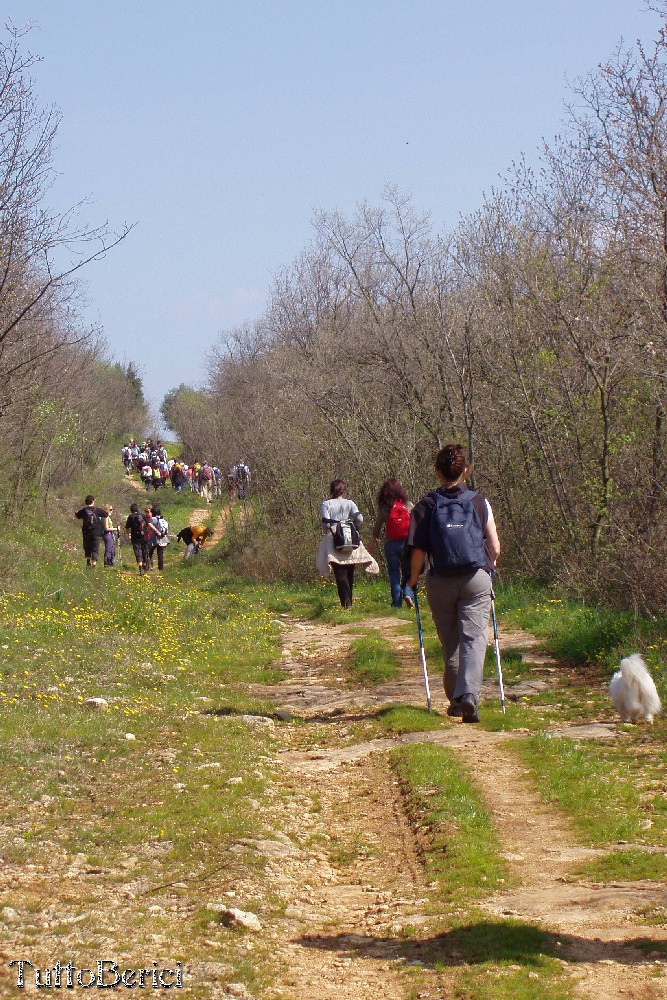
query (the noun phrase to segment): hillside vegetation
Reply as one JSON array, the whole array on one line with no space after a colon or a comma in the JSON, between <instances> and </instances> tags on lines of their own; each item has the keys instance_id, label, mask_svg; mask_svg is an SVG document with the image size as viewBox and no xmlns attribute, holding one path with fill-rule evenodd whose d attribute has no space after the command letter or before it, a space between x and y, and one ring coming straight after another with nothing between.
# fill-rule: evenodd
<instances>
[{"instance_id":1,"label":"hillside vegetation","mask_svg":"<svg viewBox=\"0 0 667 1000\"><path fill-rule=\"evenodd\" d=\"M262 526L249 557L238 564L258 575L308 577L312 540L310 528L331 478L342 476L363 513L374 516L378 489L387 476L399 478L414 501L433 486L433 455L446 441L462 442L473 461L472 484L490 497L504 547L501 571L559 584L563 592L639 612L663 613L667 605L665 572L667 300L667 42L661 33L653 49L619 49L612 59L572 88L564 134L542 148L539 171L532 172L520 158L476 212L446 233L405 196L390 186L378 205L363 203L350 217L331 211L317 214L312 243L277 276L267 311L255 324L223 333L201 392L182 386L167 395L162 412L192 458L206 451L226 467L242 456L250 463L263 496Z\"/></svg>"}]
</instances>

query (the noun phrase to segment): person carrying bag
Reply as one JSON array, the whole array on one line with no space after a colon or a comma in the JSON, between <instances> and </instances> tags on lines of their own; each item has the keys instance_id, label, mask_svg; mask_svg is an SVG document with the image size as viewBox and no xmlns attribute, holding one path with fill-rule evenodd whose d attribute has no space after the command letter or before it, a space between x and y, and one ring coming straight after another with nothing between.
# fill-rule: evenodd
<instances>
[{"instance_id":1,"label":"person carrying bag","mask_svg":"<svg viewBox=\"0 0 667 1000\"><path fill-rule=\"evenodd\" d=\"M451 444L438 451L434 468L441 487L423 497L412 511L407 542L410 552L410 575L407 583L414 591L426 558L429 566L426 582L426 593L442 649L445 667L444 685L450 704L446 713L469 723L479 722L478 704L487 644L492 595L492 576L500 551L500 543L490 504L480 493L467 489L465 480L471 469L461 445Z\"/></svg>"}]
</instances>

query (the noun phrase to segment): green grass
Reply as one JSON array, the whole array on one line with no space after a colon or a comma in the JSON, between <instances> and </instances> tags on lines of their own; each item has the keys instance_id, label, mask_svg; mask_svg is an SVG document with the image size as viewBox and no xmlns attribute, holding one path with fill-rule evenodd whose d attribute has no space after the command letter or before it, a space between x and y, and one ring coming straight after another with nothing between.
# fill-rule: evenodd
<instances>
[{"instance_id":1,"label":"green grass","mask_svg":"<svg viewBox=\"0 0 667 1000\"><path fill-rule=\"evenodd\" d=\"M290 582L278 580L270 585L257 584L257 592L262 594L268 608L277 614L289 614L333 624L364 622L368 617L392 615L407 621L414 621L414 613L406 609L392 609L389 602L388 582L360 574L355 583L352 610L341 609L335 583L319 578L311 582Z\"/></svg>"},{"instance_id":2,"label":"green grass","mask_svg":"<svg viewBox=\"0 0 667 1000\"><path fill-rule=\"evenodd\" d=\"M173 536L203 504L199 496L167 489L144 495L132 487L115 458L50 506L47 517L5 525L0 533L0 646L4 647L0 678L1 791L0 855L27 881L8 885L2 904L16 907L29 921L23 939L46 966L73 928L65 921L41 932L28 930L58 883L57 905L65 915L106 912L103 902L124 900L116 928L109 930L98 916L87 922L88 950L113 944L140 959L155 952L155 933L169 941L169 958L221 962L258 994L266 985L272 960L252 936L220 926L212 900L261 912L267 921L284 906L263 885L263 859L251 849L252 839L280 828L280 808L291 792L270 769L277 731L241 720L240 714L268 714L273 706L248 696L246 684L280 680L278 614L352 624L392 614L414 634L414 613L390 610L387 582L359 579L352 613L341 610L334 583L255 585L233 577L218 548L185 563L178 545L167 548L165 574L139 580L130 547L123 548L124 570L86 572L79 523L71 517L88 491L113 504L122 524L131 502L159 501ZM445 931L429 943L436 968L455 969L457 997L561 1000L569 995L558 962L557 939L534 926L480 916L473 904L509 879L489 817L469 775L447 748L419 745L399 749L392 755L429 878L436 884ZM531 737L519 746L545 799L572 817L584 840L604 846L619 838L648 845L666 842L664 722L650 729L628 729L623 744L584 744ZM601 685L592 692L586 682L588 663L596 664L598 678L631 641L644 650L664 692L664 647L660 622L637 624L629 635L626 620L523 589L498 587L498 617L528 627L582 668L577 683L509 706L502 717L497 701L483 705L482 726L491 729L539 729L565 719L585 721L605 711ZM440 728L454 723L424 709L396 705L351 725L347 739ZM612 851L576 870L589 879L665 878L664 854ZM374 684L395 676L397 662L388 643L372 632L353 638L351 670L357 683ZM349 865L377 848L359 838L329 842L333 862ZM427 607L422 610L429 669L441 671L441 651ZM503 653L505 680L521 679L529 668L518 649ZM331 727L303 725L314 741L334 743ZM108 701L105 712L88 711L82 702L94 694ZM90 878L61 877L79 859ZM490 647L486 670L495 675L495 660ZM12 931L3 925L0 938L6 946ZM665 915L657 911L646 918L659 923Z\"/></svg>"},{"instance_id":3,"label":"green grass","mask_svg":"<svg viewBox=\"0 0 667 1000\"><path fill-rule=\"evenodd\" d=\"M621 745L595 742L578 744L570 738L559 739L537 734L514 744L513 748L529 768L543 800L556 805L572 819L584 842L598 847L620 840L657 845L663 843L667 833L667 802L664 795L664 777L667 753L657 745L645 751L633 744Z\"/></svg>"},{"instance_id":4,"label":"green grass","mask_svg":"<svg viewBox=\"0 0 667 1000\"><path fill-rule=\"evenodd\" d=\"M360 686L370 686L386 682L395 679L398 675L400 670L398 657L392 643L377 632L373 632L353 640L350 646L351 655L350 676L353 683Z\"/></svg>"},{"instance_id":5,"label":"green grass","mask_svg":"<svg viewBox=\"0 0 667 1000\"><path fill-rule=\"evenodd\" d=\"M420 708L402 705L388 706L377 713L376 718L379 727L382 731L396 734L423 731L431 731L440 729L449 724L449 720L435 712L429 713L426 707Z\"/></svg>"},{"instance_id":6,"label":"green grass","mask_svg":"<svg viewBox=\"0 0 667 1000\"><path fill-rule=\"evenodd\" d=\"M667 856L662 853L651 853L647 851L632 850L624 851L617 850L608 853L601 857L583 864L574 866L570 872L571 878L603 883L646 880L663 882L667 881Z\"/></svg>"},{"instance_id":7,"label":"green grass","mask_svg":"<svg viewBox=\"0 0 667 1000\"><path fill-rule=\"evenodd\" d=\"M460 921L437 943L449 954L455 953L460 964L467 966L459 977L455 996L464 1000L573 1000L576 994L571 980L567 978L559 959L563 958L562 943L558 936L534 925L513 920L493 919L477 915L472 920ZM429 956L437 965L439 953L434 948Z\"/></svg>"},{"instance_id":8,"label":"green grass","mask_svg":"<svg viewBox=\"0 0 667 1000\"><path fill-rule=\"evenodd\" d=\"M529 660L524 659L524 651L512 648L506 648L501 651L501 665L504 684L512 684L531 676L531 666ZM484 678L488 680L497 678L497 663L494 645L489 645L486 651L484 663Z\"/></svg>"},{"instance_id":9,"label":"green grass","mask_svg":"<svg viewBox=\"0 0 667 1000\"><path fill-rule=\"evenodd\" d=\"M89 920L86 951L74 946L67 955L85 965L95 947L133 954L135 964L166 949L155 946L152 935L158 932L169 940L169 959L191 961L200 948L195 906L203 892L208 900L236 890L235 904L255 910L258 901L243 896L248 877L261 878L264 860L239 842L261 835L262 823L248 801L266 805L267 761L275 743L271 728L243 721L239 715L269 713L271 706L247 695L246 683L279 680L279 628L258 593L225 577L207 552L185 564L175 544L166 549L165 573L139 579L130 546L123 547L123 568L87 570L81 550L81 526L72 516L88 490L114 505L121 525L132 501L144 505L149 498L132 487L118 463L110 461L59 500L54 500L48 517L5 524L0 535L0 648L0 739L2 743L0 852L7 866L35 866L33 874L7 891L2 902L26 914L53 898L64 915L103 908L105 899L126 899L125 887L139 884L122 905L123 918L110 930ZM215 961L225 961L238 979L262 985L269 962L254 945L247 953L246 937L222 928L206 932L218 941ZM202 498L165 489L155 496L175 535ZM65 919L31 943L31 955L46 966L72 929ZM89 710L83 702L93 695L108 701L104 710ZM61 875L79 859L83 874L71 880ZM274 906L269 893L262 902L268 913ZM12 930L0 928L0 939L7 942ZM153 914L146 909L155 903L163 909ZM99 873L84 881L87 868ZM54 897L53 878L61 886Z\"/></svg>"},{"instance_id":10,"label":"green grass","mask_svg":"<svg viewBox=\"0 0 667 1000\"><path fill-rule=\"evenodd\" d=\"M507 864L499 855L500 847L490 818L474 786L473 776L467 773L453 751L440 747L418 745L393 751L392 763L400 778L411 825L415 828L426 877L439 895L437 910L447 928L420 946L419 958L440 973L446 973L451 995L466 1000L571 1000L576 994L560 962L563 956L560 937L538 926L516 920L491 918L475 909L475 902L511 883ZM419 969L413 973L419 985L412 995L419 996L421 987L427 996L432 982ZM453 973L456 985L450 986Z\"/></svg>"},{"instance_id":11,"label":"green grass","mask_svg":"<svg viewBox=\"0 0 667 1000\"><path fill-rule=\"evenodd\" d=\"M567 981L560 961L563 957L563 940L556 934L537 926L512 919L491 918L473 910L471 917L450 919L448 931L433 939L426 951L427 960L441 970L452 967L461 969L454 996L468 1000L540 1000L570 1000L575 995L571 981Z\"/></svg>"},{"instance_id":12,"label":"green grass","mask_svg":"<svg viewBox=\"0 0 667 1000\"><path fill-rule=\"evenodd\" d=\"M508 875L507 865L499 856L500 846L488 814L470 776L454 753L446 748L423 744L396 749L391 756L392 763L401 781L408 812L413 822L425 835L422 844L422 855L428 880L437 882L441 897L453 905L484 897L506 882Z\"/></svg>"},{"instance_id":13,"label":"green grass","mask_svg":"<svg viewBox=\"0 0 667 1000\"><path fill-rule=\"evenodd\" d=\"M556 591L536 586L525 580L495 585L499 620L521 626L545 641L545 647L556 657L573 664L596 664L603 667L609 676L617 667L620 658L637 651L641 652L651 669L663 702L667 700L667 617L653 617L636 620L632 614L603 606L588 606L565 597Z\"/></svg>"}]
</instances>

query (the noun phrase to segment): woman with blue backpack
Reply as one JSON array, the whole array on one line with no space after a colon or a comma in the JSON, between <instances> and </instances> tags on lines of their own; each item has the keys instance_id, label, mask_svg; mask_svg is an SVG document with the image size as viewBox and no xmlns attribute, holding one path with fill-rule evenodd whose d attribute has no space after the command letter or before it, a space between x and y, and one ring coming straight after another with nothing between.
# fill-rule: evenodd
<instances>
[{"instance_id":1,"label":"woman with blue backpack","mask_svg":"<svg viewBox=\"0 0 667 1000\"><path fill-rule=\"evenodd\" d=\"M403 556L410 523L410 511L413 505L407 501L403 488L397 479L389 478L382 485L378 494L378 511L372 532L372 538L367 550L373 554L378 539L384 531L385 536L384 549L390 583L392 607L401 608L404 599L409 608L414 606L412 590L408 586L402 587L403 567Z\"/></svg>"},{"instance_id":2,"label":"woman with blue backpack","mask_svg":"<svg viewBox=\"0 0 667 1000\"><path fill-rule=\"evenodd\" d=\"M446 713L468 723L479 723L478 702L487 645L492 595L491 577L500 553L500 544L491 506L483 495L467 488L465 481L470 470L462 445L448 444L437 453L435 467L440 488L424 496L412 510L407 543L410 549L411 570L408 585L415 589L426 559L428 563L426 593L442 649L445 666L444 687L450 703Z\"/></svg>"}]
</instances>

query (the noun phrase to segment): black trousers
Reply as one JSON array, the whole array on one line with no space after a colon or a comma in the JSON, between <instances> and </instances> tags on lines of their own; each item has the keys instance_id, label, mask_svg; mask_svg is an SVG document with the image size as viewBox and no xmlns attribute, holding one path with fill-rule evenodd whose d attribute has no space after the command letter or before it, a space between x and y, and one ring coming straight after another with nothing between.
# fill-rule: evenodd
<instances>
[{"instance_id":1,"label":"black trousers","mask_svg":"<svg viewBox=\"0 0 667 1000\"><path fill-rule=\"evenodd\" d=\"M148 564L150 569L153 570L153 559L154 553L157 553L158 565L158 570L163 572L164 566L164 547L156 545L148 549Z\"/></svg>"},{"instance_id":2,"label":"black trousers","mask_svg":"<svg viewBox=\"0 0 667 1000\"><path fill-rule=\"evenodd\" d=\"M336 581L340 602L343 608L348 608L352 606L352 594L354 579L354 572L355 566L352 564L343 565L333 562L329 565L331 565Z\"/></svg>"}]
</instances>

